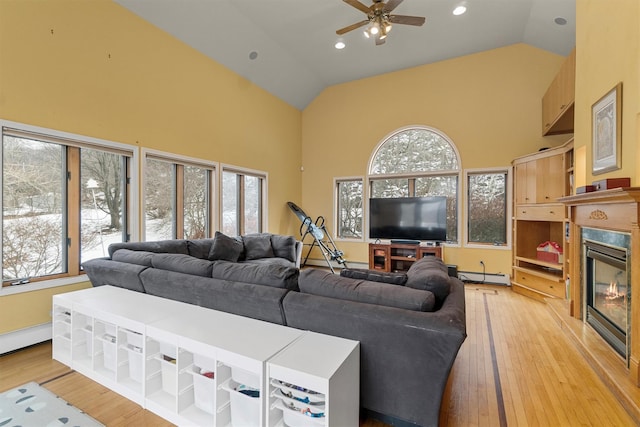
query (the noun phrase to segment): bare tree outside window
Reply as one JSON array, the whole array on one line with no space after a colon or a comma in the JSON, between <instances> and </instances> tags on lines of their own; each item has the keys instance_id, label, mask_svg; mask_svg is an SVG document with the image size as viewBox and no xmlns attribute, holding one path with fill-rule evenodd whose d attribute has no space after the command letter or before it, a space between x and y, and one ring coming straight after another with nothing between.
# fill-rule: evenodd
<instances>
[{"instance_id":1,"label":"bare tree outside window","mask_svg":"<svg viewBox=\"0 0 640 427\"><path fill-rule=\"evenodd\" d=\"M175 176L175 168L173 164L168 162L147 158L145 172L145 239L148 241L170 239L174 238Z\"/></svg>"},{"instance_id":2,"label":"bare tree outside window","mask_svg":"<svg viewBox=\"0 0 640 427\"><path fill-rule=\"evenodd\" d=\"M506 190L507 175L505 171L497 173L468 173L468 243L503 245L507 243L507 226L506 205L507 201Z\"/></svg>"},{"instance_id":3,"label":"bare tree outside window","mask_svg":"<svg viewBox=\"0 0 640 427\"><path fill-rule=\"evenodd\" d=\"M184 239L195 239L204 238L208 236L208 183L208 172L206 169L188 165L184 166Z\"/></svg>"},{"instance_id":4,"label":"bare tree outside window","mask_svg":"<svg viewBox=\"0 0 640 427\"><path fill-rule=\"evenodd\" d=\"M338 213L337 228L337 237L342 238L362 238L363 216L363 183L361 179L356 180L337 180Z\"/></svg>"},{"instance_id":5,"label":"bare tree outside window","mask_svg":"<svg viewBox=\"0 0 640 427\"><path fill-rule=\"evenodd\" d=\"M3 280L10 280L61 273L65 271L64 219L63 204L65 177L63 166L64 147L35 140L3 136L3 175L2 179L3 203L3 220L2 224L3 250L2 254L3 272Z\"/></svg>"}]
</instances>

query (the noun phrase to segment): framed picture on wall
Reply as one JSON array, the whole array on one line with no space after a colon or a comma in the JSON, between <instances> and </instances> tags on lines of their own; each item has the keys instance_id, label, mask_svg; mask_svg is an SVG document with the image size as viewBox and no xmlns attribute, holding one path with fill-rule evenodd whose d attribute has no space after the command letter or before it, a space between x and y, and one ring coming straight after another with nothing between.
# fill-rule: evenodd
<instances>
[{"instance_id":1,"label":"framed picture on wall","mask_svg":"<svg viewBox=\"0 0 640 427\"><path fill-rule=\"evenodd\" d=\"M613 89L606 94L592 106L592 136L593 164L592 171L593 175L600 174L621 168L621 124L622 102L622 83L618 83Z\"/></svg>"}]
</instances>

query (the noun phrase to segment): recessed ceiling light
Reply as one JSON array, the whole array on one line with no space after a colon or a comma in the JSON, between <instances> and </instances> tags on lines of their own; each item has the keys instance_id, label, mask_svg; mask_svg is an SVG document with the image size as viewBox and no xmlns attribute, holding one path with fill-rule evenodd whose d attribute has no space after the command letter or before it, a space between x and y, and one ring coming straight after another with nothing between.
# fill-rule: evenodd
<instances>
[{"instance_id":1,"label":"recessed ceiling light","mask_svg":"<svg viewBox=\"0 0 640 427\"><path fill-rule=\"evenodd\" d=\"M561 17L556 17L554 20L554 22L558 25L562 26L567 24L567 20L565 18Z\"/></svg>"},{"instance_id":2,"label":"recessed ceiling light","mask_svg":"<svg viewBox=\"0 0 640 427\"><path fill-rule=\"evenodd\" d=\"M339 50L344 49L346 45L345 44L343 41L339 41L335 43L335 48Z\"/></svg>"},{"instance_id":3,"label":"recessed ceiling light","mask_svg":"<svg viewBox=\"0 0 640 427\"><path fill-rule=\"evenodd\" d=\"M249 57L251 60L255 60L258 56L258 53L256 51L252 51L251 53L250 51Z\"/></svg>"},{"instance_id":4,"label":"recessed ceiling light","mask_svg":"<svg viewBox=\"0 0 640 427\"><path fill-rule=\"evenodd\" d=\"M464 14L466 11L467 10L465 6L461 5L459 6L457 6L453 11L453 15L457 15L456 16Z\"/></svg>"}]
</instances>

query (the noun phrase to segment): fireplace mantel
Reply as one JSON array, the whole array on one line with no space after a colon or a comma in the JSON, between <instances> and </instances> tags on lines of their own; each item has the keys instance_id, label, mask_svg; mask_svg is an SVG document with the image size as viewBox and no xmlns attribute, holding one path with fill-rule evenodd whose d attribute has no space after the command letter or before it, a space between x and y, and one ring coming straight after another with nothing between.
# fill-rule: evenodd
<instances>
[{"instance_id":1,"label":"fireplace mantel","mask_svg":"<svg viewBox=\"0 0 640 427\"><path fill-rule=\"evenodd\" d=\"M570 224L569 229L570 261L570 316L584 320L583 305L585 295L584 290L585 286L582 271L582 227L630 233L631 239L630 252L637 260L640 253L640 187L627 187L580 194L564 197L557 200L567 205ZM636 385L640 387L640 297L640 268L631 268L631 281L632 295L636 296L631 298L631 335L629 361L629 376Z\"/></svg>"}]
</instances>

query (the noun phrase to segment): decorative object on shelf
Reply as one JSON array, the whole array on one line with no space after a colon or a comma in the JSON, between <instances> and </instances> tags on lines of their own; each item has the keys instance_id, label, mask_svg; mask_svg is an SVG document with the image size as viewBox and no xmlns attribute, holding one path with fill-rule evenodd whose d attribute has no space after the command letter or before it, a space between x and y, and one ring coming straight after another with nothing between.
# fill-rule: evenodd
<instances>
[{"instance_id":1,"label":"decorative object on shelf","mask_svg":"<svg viewBox=\"0 0 640 427\"><path fill-rule=\"evenodd\" d=\"M627 178L610 178L592 182L595 191L605 190L609 189L625 187L630 187L630 178L626 177Z\"/></svg>"},{"instance_id":2,"label":"decorative object on shelf","mask_svg":"<svg viewBox=\"0 0 640 427\"><path fill-rule=\"evenodd\" d=\"M586 186L581 186L576 188L576 194L580 194L592 192L596 190L594 185L584 185Z\"/></svg>"},{"instance_id":3,"label":"decorative object on shelf","mask_svg":"<svg viewBox=\"0 0 640 427\"><path fill-rule=\"evenodd\" d=\"M563 250L561 246L556 242L552 241L546 241L537 246L537 259L542 261L554 263L558 263L558 264L563 262Z\"/></svg>"},{"instance_id":4,"label":"decorative object on shelf","mask_svg":"<svg viewBox=\"0 0 640 427\"><path fill-rule=\"evenodd\" d=\"M592 167L592 173L595 175L600 174L621 168L621 147L622 83L618 83L614 88L605 95L592 106L592 154L593 158Z\"/></svg>"}]
</instances>

